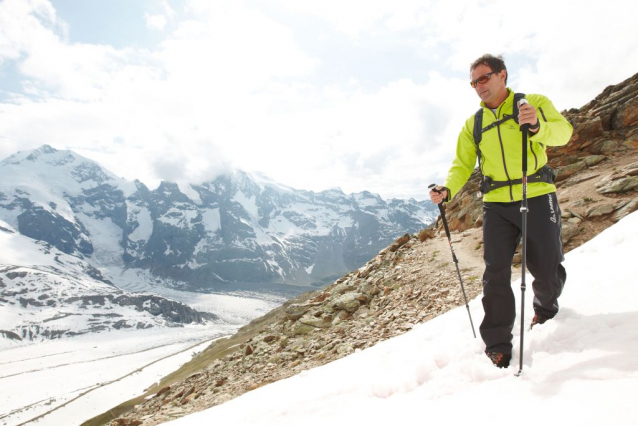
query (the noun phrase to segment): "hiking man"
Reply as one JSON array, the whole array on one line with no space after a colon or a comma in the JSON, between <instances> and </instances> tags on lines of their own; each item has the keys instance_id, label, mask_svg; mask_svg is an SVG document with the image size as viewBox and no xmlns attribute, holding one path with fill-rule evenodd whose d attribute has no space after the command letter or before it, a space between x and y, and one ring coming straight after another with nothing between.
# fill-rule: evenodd
<instances>
[{"instance_id":1,"label":"hiking man","mask_svg":"<svg viewBox=\"0 0 638 426\"><path fill-rule=\"evenodd\" d=\"M436 204L449 201L463 186L473 171L477 158L483 177L481 188L483 195L483 232L485 271L483 277L483 304L485 316L479 329L486 346L486 354L497 368L509 367L512 351L512 331L515 320L515 297L511 285L511 265L516 248L521 240L522 218L521 210L522 190L522 135L519 125L529 124L529 140L527 150L528 176L527 265L533 277L534 306L535 314L531 325L541 324L555 316L559 308L557 300L561 293L566 279L566 272L562 264L561 214L556 195L553 172L547 165L546 146L559 146L567 144L572 134L572 126L555 108L548 98L537 94L525 96L529 103L521 105L518 96L506 86L508 75L502 56L484 55L472 63L470 69L470 83L481 100L481 110L467 120L458 138L456 155L443 186L430 191L430 198ZM475 132L475 121L479 122Z\"/></svg>"}]
</instances>

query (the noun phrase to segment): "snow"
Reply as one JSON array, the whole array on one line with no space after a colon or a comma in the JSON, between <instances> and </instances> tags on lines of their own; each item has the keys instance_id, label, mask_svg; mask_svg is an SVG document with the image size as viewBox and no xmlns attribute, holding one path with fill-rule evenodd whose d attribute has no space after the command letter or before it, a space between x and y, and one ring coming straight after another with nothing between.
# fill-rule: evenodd
<instances>
[{"instance_id":1,"label":"snow","mask_svg":"<svg viewBox=\"0 0 638 426\"><path fill-rule=\"evenodd\" d=\"M515 377L518 367L519 322L514 327L514 351L512 365L507 369L496 369L485 356L482 340L472 338L467 311L464 306L415 327L410 332L329 364L255 390L222 405L167 423L172 426L223 424L243 425L408 424L484 425L502 424L535 425L542 423L638 425L638 411L634 400L638 386L638 313L636 306L638 265L634 258L638 244L638 213L634 213L566 256L567 281L558 317L525 333L523 375ZM470 310L475 323L480 324L483 315L480 298L470 301ZM526 331L531 318L532 298L531 289L526 294ZM520 281L512 283L516 294L520 298Z\"/></svg>"},{"instance_id":2,"label":"snow","mask_svg":"<svg viewBox=\"0 0 638 426\"><path fill-rule=\"evenodd\" d=\"M274 189L279 192L288 193L293 193L296 191L294 189L288 186L276 182L269 177L264 174L260 172L246 172L246 175L257 185L263 190L269 187Z\"/></svg>"},{"instance_id":3,"label":"snow","mask_svg":"<svg viewBox=\"0 0 638 426\"><path fill-rule=\"evenodd\" d=\"M242 206L247 212L252 219L259 219L259 209L256 203L256 196L252 195L249 197L245 195L242 191L238 191L233 198L232 201L236 202L242 205Z\"/></svg>"},{"instance_id":4,"label":"snow","mask_svg":"<svg viewBox=\"0 0 638 426\"><path fill-rule=\"evenodd\" d=\"M178 182L177 183L179 190L197 205L202 205L203 203L201 199L200 194L194 189L192 185L186 182Z\"/></svg>"},{"instance_id":5,"label":"snow","mask_svg":"<svg viewBox=\"0 0 638 426\"><path fill-rule=\"evenodd\" d=\"M15 425L25 422L39 426L76 425L111 408L121 402L138 396L148 387L190 360L194 354L203 350L215 339L234 332L236 327L219 328L188 326L180 329L148 330L130 330L88 335L74 338L40 342L36 345L19 345L4 348L0 354L0 425ZM51 410L49 414L34 422L37 417L45 414Z\"/></svg>"},{"instance_id":6,"label":"snow","mask_svg":"<svg viewBox=\"0 0 638 426\"><path fill-rule=\"evenodd\" d=\"M139 225L128 237L132 242L147 241L152 234L153 228L153 224L150 211L145 207L139 207L127 200L127 209L129 213L129 221L136 219Z\"/></svg>"},{"instance_id":7,"label":"snow","mask_svg":"<svg viewBox=\"0 0 638 426\"><path fill-rule=\"evenodd\" d=\"M122 234L122 229L118 226L109 218L98 218L90 217L85 214L80 212L76 216L84 225L89 233L94 250L90 258L102 265L123 265L121 244Z\"/></svg>"},{"instance_id":8,"label":"snow","mask_svg":"<svg viewBox=\"0 0 638 426\"><path fill-rule=\"evenodd\" d=\"M213 233L221 229L221 220L220 215L219 208L212 209L205 209L202 215L203 219L203 223L207 232L209 233Z\"/></svg>"},{"instance_id":9,"label":"snow","mask_svg":"<svg viewBox=\"0 0 638 426\"><path fill-rule=\"evenodd\" d=\"M280 305L285 301L284 297L262 294L258 295L241 292L218 294L197 293L170 288L157 283L155 278L147 270L132 268L123 271L112 267L109 271L109 275L117 277L117 281L120 288L131 292L154 293L170 299L182 302L199 311L212 313L220 317L227 324L242 325L265 314Z\"/></svg>"}]
</instances>

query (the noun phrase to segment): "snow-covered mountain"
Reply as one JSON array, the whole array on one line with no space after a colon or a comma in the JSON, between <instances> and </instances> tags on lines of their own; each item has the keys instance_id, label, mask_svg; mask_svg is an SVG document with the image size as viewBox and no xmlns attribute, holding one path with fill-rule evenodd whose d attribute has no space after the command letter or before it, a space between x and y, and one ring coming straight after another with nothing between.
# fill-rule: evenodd
<instances>
[{"instance_id":1,"label":"snow-covered mountain","mask_svg":"<svg viewBox=\"0 0 638 426\"><path fill-rule=\"evenodd\" d=\"M182 283L188 289L211 289L249 283L273 283L305 285L327 282L359 267L400 235L415 232L431 223L436 214L436 207L427 201L393 199L388 201L368 192L347 195L337 188L317 193L289 188L262 177L238 171L203 184L181 189L176 183L163 182L153 191L139 181L130 182L114 175L95 162L70 151L60 151L45 145L33 151L16 153L0 163L0 218L23 235L49 244L61 252L85 259L103 273L135 269L147 271L159 279ZM117 280L116 273L108 277Z\"/></svg>"},{"instance_id":2,"label":"snow-covered mountain","mask_svg":"<svg viewBox=\"0 0 638 426\"><path fill-rule=\"evenodd\" d=\"M19 234L6 223L0 220L0 245L2 249L0 262L0 337L18 340L30 340L51 339L107 330L132 328L143 329L159 326L177 326L194 323L222 322L213 314L198 312L187 305L152 294L135 294L124 291L112 285L98 270L85 260L67 254L45 242L36 241Z\"/></svg>"}]
</instances>

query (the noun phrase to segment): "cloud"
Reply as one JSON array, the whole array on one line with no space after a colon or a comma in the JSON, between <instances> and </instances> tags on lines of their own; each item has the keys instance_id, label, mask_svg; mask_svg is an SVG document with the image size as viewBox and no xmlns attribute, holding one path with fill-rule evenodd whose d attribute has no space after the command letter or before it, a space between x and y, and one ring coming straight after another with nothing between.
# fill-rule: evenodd
<instances>
[{"instance_id":1,"label":"cloud","mask_svg":"<svg viewBox=\"0 0 638 426\"><path fill-rule=\"evenodd\" d=\"M443 180L454 154L457 136L464 121L478 109L478 99L467 83L469 63L485 52L504 53L511 73L510 85L517 90L547 94L560 109L581 106L607 86L633 75L638 65L638 38L633 21L634 2L616 1L614 7L597 3L539 0L520 20L505 0L485 2L327 0L321 3L278 0L259 2L188 0L170 4L165 0L152 2L141 19L161 41L152 48L129 47L116 48L107 44L69 43L68 29L48 0L0 0L0 65L10 63L18 70L23 91L10 93L0 107L0 156L48 143L60 149L72 149L98 161L120 176L140 179L152 187L162 180L200 183L232 168L260 171L285 184L298 188L320 190L340 185L346 192L369 190L388 196L426 198L428 183Z\"/></svg>"},{"instance_id":2,"label":"cloud","mask_svg":"<svg viewBox=\"0 0 638 426\"><path fill-rule=\"evenodd\" d=\"M163 15L151 15L147 13L146 12L145 17L146 23L149 28L158 30L162 30L166 27L167 23L167 18Z\"/></svg>"}]
</instances>

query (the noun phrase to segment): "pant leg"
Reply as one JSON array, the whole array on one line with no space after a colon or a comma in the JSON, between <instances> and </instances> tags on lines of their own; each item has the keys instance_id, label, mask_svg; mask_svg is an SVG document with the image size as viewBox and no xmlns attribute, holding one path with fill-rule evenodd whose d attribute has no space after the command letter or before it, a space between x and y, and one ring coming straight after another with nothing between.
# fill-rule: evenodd
<instances>
[{"instance_id":1,"label":"pant leg","mask_svg":"<svg viewBox=\"0 0 638 426\"><path fill-rule=\"evenodd\" d=\"M532 286L535 297L533 303L535 312L548 318L554 317L559 310L558 299L563 289L566 279L566 271L562 264L564 259L562 247L561 226L561 214L555 192L529 199L527 251L527 266L534 279Z\"/></svg>"},{"instance_id":2,"label":"pant leg","mask_svg":"<svg viewBox=\"0 0 638 426\"><path fill-rule=\"evenodd\" d=\"M511 213L515 210L520 215L518 203L483 203L483 227L485 271L483 277L483 296L482 300L485 316L479 328L482 337L486 345L486 352L497 352L511 354L512 348L512 330L516 316L514 295L511 285L511 265L513 256L520 239L521 233L519 225L515 221L517 217Z\"/></svg>"}]
</instances>

